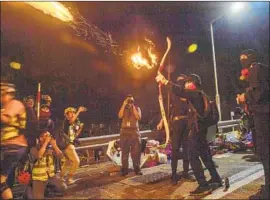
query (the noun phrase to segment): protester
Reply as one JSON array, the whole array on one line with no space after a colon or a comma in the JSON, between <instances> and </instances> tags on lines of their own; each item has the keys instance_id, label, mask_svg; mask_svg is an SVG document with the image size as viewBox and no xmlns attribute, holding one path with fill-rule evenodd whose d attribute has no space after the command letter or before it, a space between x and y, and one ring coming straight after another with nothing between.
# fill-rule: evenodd
<instances>
[{"instance_id":1,"label":"protester","mask_svg":"<svg viewBox=\"0 0 270 200\"><path fill-rule=\"evenodd\" d=\"M46 131L40 134L36 147L32 147L30 151L34 161L32 172L32 199L44 199L45 190L48 184L53 185L56 191L62 193L67 189L66 184L60 178L55 175L54 156L62 156L61 150L57 147L55 139L51 137L51 134Z\"/></svg>"},{"instance_id":2,"label":"protester","mask_svg":"<svg viewBox=\"0 0 270 200\"><path fill-rule=\"evenodd\" d=\"M253 50L249 49L243 51L240 55L240 61L242 66L242 70L240 80L246 80L248 84L245 93L239 94L237 96L236 101L241 104L246 104L248 107L248 112L252 113L253 118L255 127L255 131L252 136L255 140L255 152L259 157L263 165L265 177L265 185L263 189L259 198L264 199L269 199L269 187L270 189L269 180L269 144L270 146L269 137L269 101L270 103L269 94L269 67L261 63L257 62L257 53Z\"/></svg>"},{"instance_id":3,"label":"protester","mask_svg":"<svg viewBox=\"0 0 270 200\"><path fill-rule=\"evenodd\" d=\"M1 83L0 87L1 89L1 145L0 143L1 149L1 163L0 167L1 171L1 179L0 190L2 199L12 199L13 195L11 190L6 182L9 175L16 167L18 165L19 161L25 153L27 148L27 141L25 137L22 133L22 130L25 129L26 123L26 112L23 103L15 99L15 94L16 90L14 85L6 83Z\"/></svg>"},{"instance_id":4,"label":"protester","mask_svg":"<svg viewBox=\"0 0 270 200\"><path fill-rule=\"evenodd\" d=\"M188 104L186 99L182 98L180 98L173 93L171 95L171 102L170 117L171 121L170 125L173 127L171 128L172 134L172 157L171 161L172 177L171 181L174 186L178 182L177 171L178 159L182 158L183 160L183 172L181 178L186 181L195 181L194 177L188 174L189 170L188 146L187 140L188 132L188 123L187 119L188 111ZM186 75L181 74L177 79L177 83L180 85L183 85L186 78ZM159 130L161 129L163 125L163 121L162 121L158 124L157 129ZM180 147L182 147L182 152L180 152Z\"/></svg>"},{"instance_id":5,"label":"protester","mask_svg":"<svg viewBox=\"0 0 270 200\"><path fill-rule=\"evenodd\" d=\"M68 184L71 184L75 182L73 178L75 173L79 166L80 162L78 155L75 149L75 143L74 143L81 132L84 124L79 121L78 117L81 112L84 112L88 110L84 107L79 107L77 111L74 107L67 107L64 112L65 118L63 128L64 133L66 136L67 140L67 144L65 148L64 149L64 153L66 157L66 159L64 159L64 163L62 167L60 175L61 175L62 180L65 180L66 173L68 177L67 180ZM72 162L71 165L70 171L68 173L68 169L69 161Z\"/></svg>"},{"instance_id":6,"label":"protester","mask_svg":"<svg viewBox=\"0 0 270 200\"><path fill-rule=\"evenodd\" d=\"M37 137L38 137L36 132L36 128L38 121L37 122L37 117L35 109L35 97L31 95L30 95L23 99L23 101L26 109L26 112L27 120L25 133L28 143L28 148L31 149L31 147L35 146L36 145L36 141Z\"/></svg>"},{"instance_id":7,"label":"protester","mask_svg":"<svg viewBox=\"0 0 270 200\"><path fill-rule=\"evenodd\" d=\"M200 116L204 116L204 112L205 106L203 96L201 89L201 80L199 76L195 74L189 75L184 85L178 85L170 81L166 80L162 74L157 74L156 81L161 83L165 85L170 85L174 94L179 97L187 99L189 105L188 124L189 128L188 141L188 147L190 163L195 176L197 181L199 185L195 190L190 192L191 195L202 195L210 193L211 189L211 186L216 187L221 187L222 183L221 179L217 171L211 155L210 149L207 142L206 138L207 132L207 128L204 123L203 120L198 117L198 113ZM201 159L211 175L211 179L207 182L205 177L203 168L200 159Z\"/></svg>"}]
</instances>

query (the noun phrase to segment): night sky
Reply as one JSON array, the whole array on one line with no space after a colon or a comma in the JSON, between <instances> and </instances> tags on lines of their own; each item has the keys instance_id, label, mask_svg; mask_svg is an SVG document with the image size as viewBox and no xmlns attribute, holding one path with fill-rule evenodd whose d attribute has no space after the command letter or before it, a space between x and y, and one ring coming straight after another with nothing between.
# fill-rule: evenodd
<instances>
[{"instance_id":1,"label":"night sky","mask_svg":"<svg viewBox=\"0 0 270 200\"><path fill-rule=\"evenodd\" d=\"M118 110L125 95L131 93L135 96L135 100L142 109L143 116L145 121L149 120L154 113L159 111L157 85L154 79L158 68L149 70L145 69L138 70L130 66L126 56L117 56L108 54L93 41L85 41L76 35L74 31L62 21L46 15L23 3L12 2L1 2L1 75L13 74L21 97L36 92L36 84L39 80L42 84L42 92L52 95L55 114L59 117L63 117L63 109L69 105L77 106L82 105L86 106L90 111L82 117L94 122L102 122L116 119ZM175 69L171 76L173 80L180 73L197 73L202 77L204 91L214 98L215 94L212 54L210 35L210 21L224 13L228 14L214 23L214 31L219 88L223 114L223 119L229 119L229 113L236 107L235 98L236 94L241 91L238 83L238 79L241 69L238 56L241 51L247 48L252 48L258 50L261 62L269 64L269 2L249 2L250 9L234 15L230 14L229 6L233 2L67 2L63 3L73 9L77 9L88 22L94 24L105 32L109 32L122 50L129 50L143 44L143 39L146 37L152 40L156 46L155 51L160 59L166 48L166 36L170 36L172 40L172 47L167 64L173 65ZM21 70L13 70L8 67L11 58L17 60L23 64ZM198 44L198 50L192 54L187 54L187 47L193 43Z\"/></svg>"}]
</instances>

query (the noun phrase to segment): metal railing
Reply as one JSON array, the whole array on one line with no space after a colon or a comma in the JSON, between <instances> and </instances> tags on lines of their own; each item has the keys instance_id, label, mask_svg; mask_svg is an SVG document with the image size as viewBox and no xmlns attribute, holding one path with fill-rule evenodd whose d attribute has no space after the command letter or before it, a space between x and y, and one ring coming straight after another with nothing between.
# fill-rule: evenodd
<instances>
[{"instance_id":1,"label":"metal railing","mask_svg":"<svg viewBox=\"0 0 270 200\"><path fill-rule=\"evenodd\" d=\"M81 146L75 148L77 149L75 150L97 149L101 147L107 147L110 140L116 140L120 138L120 134L114 134L112 135L108 135L92 137L83 138L79 138L80 143L81 141ZM238 120L231 120L223 121L219 121L217 125L218 125L218 129L222 131L223 129L228 128L232 128L236 127L240 125L240 119L236 119ZM148 130L144 130L146 131L140 131L141 136L145 138L154 139L156 131Z\"/></svg>"},{"instance_id":2,"label":"metal railing","mask_svg":"<svg viewBox=\"0 0 270 200\"><path fill-rule=\"evenodd\" d=\"M240 121L242 120L238 119L237 120L233 120L221 121L218 122L218 129L222 131L223 129L228 128L233 128L239 126L240 126Z\"/></svg>"},{"instance_id":3,"label":"metal railing","mask_svg":"<svg viewBox=\"0 0 270 200\"><path fill-rule=\"evenodd\" d=\"M115 134L111 135L107 135L94 137L80 138L79 139L80 143L81 141L81 146L77 147L76 146L76 151L77 150L96 149L102 147L107 147L109 141L116 140L120 138L120 134ZM144 130L146 131L140 131L140 132L142 139L154 138L154 136L156 132L154 131L148 130Z\"/></svg>"}]
</instances>

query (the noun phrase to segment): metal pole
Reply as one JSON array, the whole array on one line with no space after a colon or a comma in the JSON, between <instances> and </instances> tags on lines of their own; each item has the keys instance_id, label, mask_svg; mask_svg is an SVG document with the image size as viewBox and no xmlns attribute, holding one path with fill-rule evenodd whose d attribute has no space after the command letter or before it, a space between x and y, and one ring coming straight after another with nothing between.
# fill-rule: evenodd
<instances>
[{"instance_id":1,"label":"metal pole","mask_svg":"<svg viewBox=\"0 0 270 200\"><path fill-rule=\"evenodd\" d=\"M222 119L221 113L220 98L218 89L218 85L216 63L215 53L214 40L213 27L213 23L214 22L210 23L211 40L212 46L213 57L214 71L215 82L216 94L216 101L219 113L219 121L223 120Z\"/></svg>"}]
</instances>

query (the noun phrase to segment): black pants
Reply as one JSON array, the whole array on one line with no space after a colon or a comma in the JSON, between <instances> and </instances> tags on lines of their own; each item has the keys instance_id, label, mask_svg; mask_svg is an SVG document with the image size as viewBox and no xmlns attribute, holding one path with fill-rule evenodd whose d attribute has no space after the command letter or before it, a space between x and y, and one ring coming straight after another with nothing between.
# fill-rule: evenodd
<instances>
[{"instance_id":1,"label":"black pants","mask_svg":"<svg viewBox=\"0 0 270 200\"><path fill-rule=\"evenodd\" d=\"M211 176L211 178L217 181L220 181L221 179L216 169L215 164L212 159L212 157L208 143L206 139L207 129L205 128L199 128L199 132L197 132L195 127L189 131L188 138L188 148L190 164L194 173L196 179L199 185L204 185L208 184L204 175L204 172L200 158L208 170Z\"/></svg>"},{"instance_id":2,"label":"black pants","mask_svg":"<svg viewBox=\"0 0 270 200\"><path fill-rule=\"evenodd\" d=\"M183 173L186 174L188 173L189 169L188 149L187 136L188 132L187 127L187 120L185 119L181 120L175 121L172 123L173 134L172 132L172 158L171 163L172 175L173 177L176 176L178 161L178 159L182 158L183 160ZM183 151L181 154L179 151L181 146L182 146Z\"/></svg>"},{"instance_id":3,"label":"black pants","mask_svg":"<svg viewBox=\"0 0 270 200\"><path fill-rule=\"evenodd\" d=\"M269 144L270 146L269 137L269 122L270 124L269 117L269 113L259 113L261 114L254 113L254 120L256 135L256 152L260 158L261 161L264 169L265 177L265 190L266 188L265 194L266 196L263 198L269 199L269 186L270 188L269 181Z\"/></svg>"},{"instance_id":4,"label":"black pants","mask_svg":"<svg viewBox=\"0 0 270 200\"><path fill-rule=\"evenodd\" d=\"M120 144L122 153L121 157L122 165L122 171L124 172L128 172L129 166L128 160L129 158L129 153L131 153L132 163L133 161L133 167L135 172L139 172L140 171L140 167L141 149L141 141L140 137L137 133L131 134L125 134L124 131L120 133Z\"/></svg>"},{"instance_id":5,"label":"black pants","mask_svg":"<svg viewBox=\"0 0 270 200\"><path fill-rule=\"evenodd\" d=\"M16 168L14 167L11 172L8 176L7 181L6 181L8 186L10 187L8 188L13 188L15 180L15 178Z\"/></svg>"}]
</instances>

